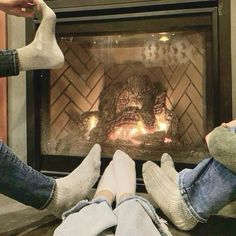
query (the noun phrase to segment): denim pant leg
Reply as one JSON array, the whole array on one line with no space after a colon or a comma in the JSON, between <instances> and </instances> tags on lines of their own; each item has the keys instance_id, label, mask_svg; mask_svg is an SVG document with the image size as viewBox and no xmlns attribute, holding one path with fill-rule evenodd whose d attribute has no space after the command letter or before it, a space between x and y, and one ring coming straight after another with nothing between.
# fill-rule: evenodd
<instances>
[{"instance_id":1,"label":"denim pant leg","mask_svg":"<svg viewBox=\"0 0 236 236\"><path fill-rule=\"evenodd\" d=\"M76 236L80 235L81 236L110 235L114 235L114 227L116 226L117 222L116 216L115 216L111 207L108 203L104 198L97 198L90 201L84 200L79 202L76 206L69 210L64 213L62 217L63 221L56 229L54 232L54 236Z\"/></svg>"},{"instance_id":2,"label":"denim pant leg","mask_svg":"<svg viewBox=\"0 0 236 236\"><path fill-rule=\"evenodd\" d=\"M206 222L211 215L216 213L226 205L232 201L236 200L236 174L231 171L217 161L212 157L201 161L193 170L185 169L180 172L179 185L180 191L187 205L194 216L201 222Z\"/></svg>"},{"instance_id":3,"label":"denim pant leg","mask_svg":"<svg viewBox=\"0 0 236 236\"><path fill-rule=\"evenodd\" d=\"M151 204L145 199L141 197L136 196L126 199L119 204L114 211L114 212L117 217L117 226L115 234L117 236L128 236L133 235L138 236L142 236L146 235L151 236L170 236L171 234L169 231L165 221L158 216L155 211Z\"/></svg>"},{"instance_id":4,"label":"denim pant leg","mask_svg":"<svg viewBox=\"0 0 236 236\"><path fill-rule=\"evenodd\" d=\"M18 75L19 73L19 63L18 54L16 50L6 50L4 51L0 51L0 77L7 76Z\"/></svg>"},{"instance_id":5,"label":"denim pant leg","mask_svg":"<svg viewBox=\"0 0 236 236\"><path fill-rule=\"evenodd\" d=\"M13 153L5 144L0 141L0 193L1 193L22 203L33 207L38 209L42 209L46 207L49 203L53 195L56 182L53 178L46 176L35 170L21 161Z\"/></svg>"}]
</instances>

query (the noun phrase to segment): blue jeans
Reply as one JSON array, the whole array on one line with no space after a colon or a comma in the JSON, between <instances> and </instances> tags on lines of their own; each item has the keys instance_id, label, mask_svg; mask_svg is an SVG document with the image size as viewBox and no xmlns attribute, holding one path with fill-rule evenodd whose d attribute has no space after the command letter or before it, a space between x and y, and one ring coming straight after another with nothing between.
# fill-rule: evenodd
<instances>
[{"instance_id":1,"label":"blue jeans","mask_svg":"<svg viewBox=\"0 0 236 236\"><path fill-rule=\"evenodd\" d=\"M96 198L91 201L84 200L79 202L78 204L71 209L65 212L62 217L63 221L61 225L57 227L54 233L54 236L95 236L93 235L101 236L105 235L114 236L112 235L121 236L128 236L132 235L139 236L145 235L152 236L165 236L170 235L166 222L157 215L155 210L151 204L144 198L137 196L132 196L119 203L114 210L113 210L108 202L103 198Z\"/></svg>"},{"instance_id":2,"label":"blue jeans","mask_svg":"<svg viewBox=\"0 0 236 236\"><path fill-rule=\"evenodd\" d=\"M14 155L12 151L5 144L0 141L0 193L1 193L22 203L33 207L37 209L42 209L46 207L50 202L52 198L56 184L55 180L52 178L44 175L25 164Z\"/></svg>"},{"instance_id":3,"label":"blue jeans","mask_svg":"<svg viewBox=\"0 0 236 236\"><path fill-rule=\"evenodd\" d=\"M206 222L210 215L217 213L221 209L226 205L232 201L236 200L236 174L231 171L217 161L213 157L209 157L211 158L206 159L201 162L192 170L186 169L180 172L179 183L179 188L182 195L189 209L194 216L201 222Z\"/></svg>"},{"instance_id":4,"label":"blue jeans","mask_svg":"<svg viewBox=\"0 0 236 236\"><path fill-rule=\"evenodd\" d=\"M19 63L18 54L16 50L6 50L4 51L0 51L0 77L6 76L17 75L19 74Z\"/></svg>"}]
</instances>

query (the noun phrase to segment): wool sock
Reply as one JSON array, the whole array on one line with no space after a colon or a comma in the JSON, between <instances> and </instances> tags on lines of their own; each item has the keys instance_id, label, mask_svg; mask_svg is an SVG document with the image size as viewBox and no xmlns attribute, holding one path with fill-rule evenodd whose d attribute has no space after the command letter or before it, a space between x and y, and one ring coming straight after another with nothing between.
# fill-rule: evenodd
<instances>
[{"instance_id":1,"label":"wool sock","mask_svg":"<svg viewBox=\"0 0 236 236\"><path fill-rule=\"evenodd\" d=\"M114 161L111 161L105 170L99 182L94 198L103 196L104 197L105 197L107 201L108 201L111 205L114 200L115 196L115 182L113 170L113 166L112 162Z\"/></svg>"},{"instance_id":2,"label":"wool sock","mask_svg":"<svg viewBox=\"0 0 236 236\"><path fill-rule=\"evenodd\" d=\"M95 144L87 156L79 166L72 172L67 176L56 180L56 186L54 194L52 199L49 205L46 209L59 218L60 218L63 212L71 208L81 200L85 198L91 189L98 179L100 172L100 168L101 160L100 162L101 154L101 148L99 144Z\"/></svg>"},{"instance_id":3,"label":"wool sock","mask_svg":"<svg viewBox=\"0 0 236 236\"><path fill-rule=\"evenodd\" d=\"M136 189L136 177L135 162L125 153L119 150L117 150L114 155L113 158L113 167L115 180L116 188L116 203L118 203L128 197L131 196L135 195Z\"/></svg>"},{"instance_id":4,"label":"wool sock","mask_svg":"<svg viewBox=\"0 0 236 236\"><path fill-rule=\"evenodd\" d=\"M27 46L23 47L24 48L17 49L19 61L20 69L21 71L25 71L39 69L53 69L61 67L64 63L64 56L59 47L56 40L55 35L55 30L56 16L54 12L49 8L43 0L37 0L38 4L38 7L42 13L42 20L40 25L37 31L34 39L32 43Z\"/></svg>"},{"instance_id":5,"label":"wool sock","mask_svg":"<svg viewBox=\"0 0 236 236\"><path fill-rule=\"evenodd\" d=\"M178 188L177 184L172 182L158 165L148 160L143 166L143 177L144 181L147 191L160 208L164 213L172 222L177 227L182 230L190 230L195 227L198 222L196 218L192 215L182 197Z\"/></svg>"},{"instance_id":6,"label":"wool sock","mask_svg":"<svg viewBox=\"0 0 236 236\"><path fill-rule=\"evenodd\" d=\"M174 163L172 158L169 154L165 153L164 153L161 158L161 168L163 171L169 178L172 182L178 184L179 173L175 170L175 168Z\"/></svg>"}]
</instances>

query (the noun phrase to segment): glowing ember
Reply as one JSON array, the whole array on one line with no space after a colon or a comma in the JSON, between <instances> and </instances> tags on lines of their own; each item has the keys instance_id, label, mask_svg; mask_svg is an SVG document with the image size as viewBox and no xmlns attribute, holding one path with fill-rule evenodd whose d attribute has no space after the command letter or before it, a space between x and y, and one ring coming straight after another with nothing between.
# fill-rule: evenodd
<instances>
[{"instance_id":1,"label":"glowing ember","mask_svg":"<svg viewBox=\"0 0 236 236\"><path fill-rule=\"evenodd\" d=\"M167 144L172 142L172 139L165 137L164 142L165 143Z\"/></svg>"}]
</instances>

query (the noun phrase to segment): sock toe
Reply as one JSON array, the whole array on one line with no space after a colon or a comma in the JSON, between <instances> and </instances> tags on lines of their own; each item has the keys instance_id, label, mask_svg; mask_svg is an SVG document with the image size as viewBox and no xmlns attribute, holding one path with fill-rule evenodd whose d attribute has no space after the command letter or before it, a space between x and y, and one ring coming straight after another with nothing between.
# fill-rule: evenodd
<instances>
[{"instance_id":1,"label":"sock toe","mask_svg":"<svg viewBox=\"0 0 236 236\"><path fill-rule=\"evenodd\" d=\"M95 167L100 167L101 159L101 146L99 144L95 144L91 149L88 155L89 156L92 158L93 158L93 162Z\"/></svg>"},{"instance_id":2,"label":"sock toe","mask_svg":"<svg viewBox=\"0 0 236 236\"><path fill-rule=\"evenodd\" d=\"M175 164L174 163L172 158L168 153L164 153L161 158L161 165L167 162Z\"/></svg>"}]
</instances>

